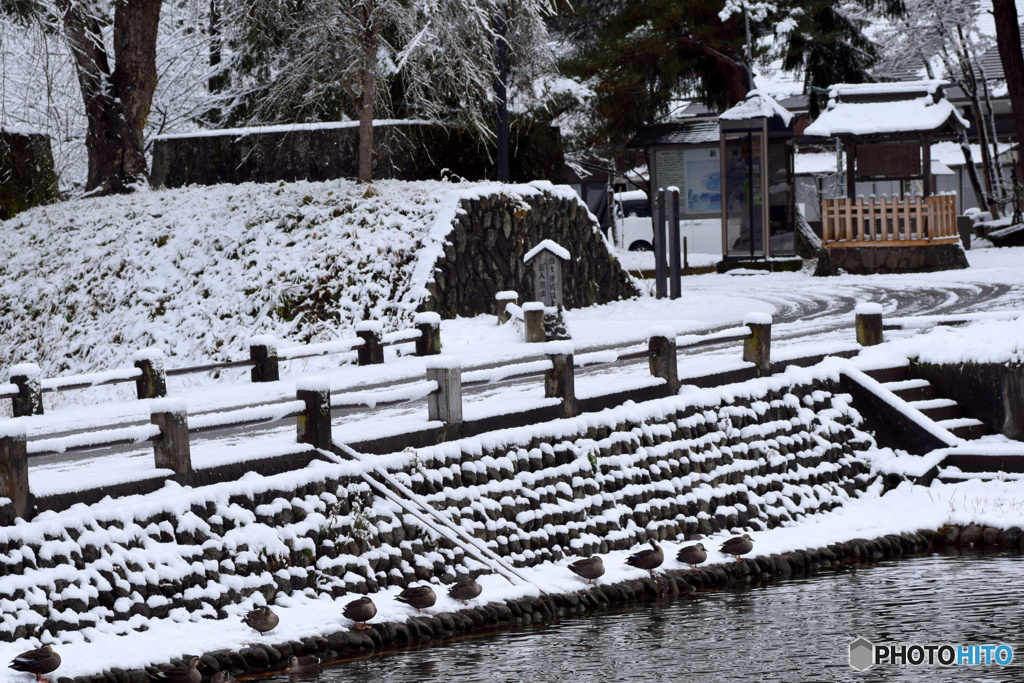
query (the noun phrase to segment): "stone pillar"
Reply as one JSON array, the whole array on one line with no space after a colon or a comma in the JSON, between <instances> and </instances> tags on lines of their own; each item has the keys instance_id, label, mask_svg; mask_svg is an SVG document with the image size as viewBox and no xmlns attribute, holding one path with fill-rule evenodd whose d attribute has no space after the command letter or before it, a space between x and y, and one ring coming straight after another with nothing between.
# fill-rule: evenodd
<instances>
[{"instance_id":1,"label":"stone pillar","mask_svg":"<svg viewBox=\"0 0 1024 683\"><path fill-rule=\"evenodd\" d=\"M0 524L9 525L13 523L14 518L30 519L30 497L28 476L27 447L25 425L20 421L12 420L2 425L0 433L0 497L10 499L10 504L0 507Z\"/></svg>"},{"instance_id":2,"label":"stone pillar","mask_svg":"<svg viewBox=\"0 0 1024 683\"><path fill-rule=\"evenodd\" d=\"M155 348L151 348L136 352L134 356L134 366L142 371L142 377L136 379L137 398L142 399L150 399L163 397L167 395L166 378L163 352Z\"/></svg>"},{"instance_id":3,"label":"stone pillar","mask_svg":"<svg viewBox=\"0 0 1024 683\"><path fill-rule=\"evenodd\" d=\"M384 363L383 349L381 341L382 324L378 321L361 321L356 324L356 335L365 342L357 349L358 361L359 366Z\"/></svg>"},{"instance_id":4,"label":"stone pillar","mask_svg":"<svg viewBox=\"0 0 1024 683\"><path fill-rule=\"evenodd\" d=\"M297 438L298 442L312 445L313 447L327 450L333 446L331 418L330 385L328 380L321 378L308 378L296 383L297 390L296 397L305 404L304 410L297 418Z\"/></svg>"},{"instance_id":5,"label":"stone pillar","mask_svg":"<svg viewBox=\"0 0 1024 683\"><path fill-rule=\"evenodd\" d=\"M12 399L13 417L21 417L43 414L43 409L41 379L41 372L39 366L34 363L24 363L13 366L10 370L9 382L18 387L18 395Z\"/></svg>"},{"instance_id":6,"label":"stone pillar","mask_svg":"<svg viewBox=\"0 0 1024 683\"><path fill-rule=\"evenodd\" d=\"M547 341L544 329L544 323L545 305L541 302L525 302L522 307L524 312L525 330L525 338L527 343L538 343Z\"/></svg>"},{"instance_id":7,"label":"stone pillar","mask_svg":"<svg viewBox=\"0 0 1024 683\"><path fill-rule=\"evenodd\" d=\"M574 358L572 345L566 342L550 342L545 346L545 351L552 363L552 368L545 373L545 398L561 398L559 414L562 418L573 417L579 414L579 406L575 395L574 378Z\"/></svg>"},{"instance_id":8,"label":"stone pillar","mask_svg":"<svg viewBox=\"0 0 1024 683\"><path fill-rule=\"evenodd\" d=\"M508 322L511 317L506 309L509 303L518 304L518 293L514 291L500 291L495 296L495 314L499 325Z\"/></svg>"},{"instance_id":9,"label":"stone pillar","mask_svg":"<svg viewBox=\"0 0 1024 683\"><path fill-rule=\"evenodd\" d=\"M461 364L457 359L443 356L439 356L427 361L426 374L427 380L437 382L438 390L428 396L428 420L433 421L439 421L448 424L458 424L463 422L462 399Z\"/></svg>"},{"instance_id":10,"label":"stone pillar","mask_svg":"<svg viewBox=\"0 0 1024 683\"><path fill-rule=\"evenodd\" d=\"M441 341L440 330L441 316L435 312L420 312L414 318L414 325L421 333L415 344L415 356L426 356L437 355L441 353Z\"/></svg>"},{"instance_id":11,"label":"stone pillar","mask_svg":"<svg viewBox=\"0 0 1024 683\"><path fill-rule=\"evenodd\" d=\"M971 250L971 241L973 229L973 219L968 216L957 216L957 228L964 250Z\"/></svg>"},{"instance_id":12,"label":"stone pillar","mask_svg":"<svg viewBox=\"0 0 1024 683\"><path fill-rule=\"evenodd\" d=\"M153 442L155 467L159 469L170 469L174 471L175 480L183 484L190 482L193 476L191 460L186 405L182 399L161 399L151 404L151 422L160 428L160 437Z\"/></svg>"},{"instance_id":13,"label":"stone pillar","mask_svg":"<svg viewBox=\"0 0 1024 683\"><path fill-rule=\"evenodd\" d=\"M883 342L883 323L882 318L883 310L881 304L871 303L861 303L856 306L855 315L856 338L858 343L863 346L873 346Z\"/></svg>"},{"instance_id":14,"label":"stone pillar","mask_svg":"<svg viewBox=\"0 0 1024 683\"><path fill-rule=\"evenodd\" d=\"M750 329L750 337L744 340L743 361L754 363L759 376L771 375L771 367L770 352L772 315L761 313L753 313L747 315L744 320L744 324Z\"/></svg>"},{"instance_id":15,"label":"stone pillar","mask_svg":"<svg viewBox=\"0 0 1024 683\"><path fill-rule=\"evenodd\" d=\"M649 364L651 375L665 380L669 391L673 395L679 392L680 385L678 374L676 335L673 328L660 328L652 331L648 342L649 351L654 354L649 359Z\"/></svg>"},{"instance_id":16,"label":"stone pillar","mask_svg":"<svg viewBox=\"0 0 1024 683\"><path fill-rule=\"evenodd\" d=\"M254 363L250 374L253 383L274 382L279 380L279 365L277 341L274 337L266 336L258 336L251 338L249 346L250 358Z\"/></svg>"}]
</instances>

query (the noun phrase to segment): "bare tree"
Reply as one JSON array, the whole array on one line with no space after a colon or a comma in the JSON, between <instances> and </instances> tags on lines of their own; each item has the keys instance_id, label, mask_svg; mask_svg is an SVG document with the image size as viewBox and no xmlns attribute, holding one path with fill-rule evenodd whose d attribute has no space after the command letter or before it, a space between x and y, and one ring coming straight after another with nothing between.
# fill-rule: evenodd
<instances>
[{"instance_id":1,"label":"bare tree","mask_svg":"<svg viewBox=\"0 0 1024 683\"><path fill-rule=\"evenodd\" d=\"M15 50L0 50L3 69L3 120L20 122L49 134L54 141L58 167L64 187L72 186L84 171L86 192L98 194L126 192L149 181L144 139L156 99L158 124L200 112L206 94L194 87L195 78L207 68L198 69L193 43L202 36L193 30L194 6L187 0L172 3L171 20L162 17L163 0L133 0L113 3L106 0L34 0L0 6L4 28L4 49L14 43ZM84 141L85 163L75 147ZM157 55L158 44L163 48L165 59Z\"/></svg>"},{"instance_id":2,"label":"bare tree","mask_svg":"<svg viewBox=\"0 0 1024 683\"><path fill-rule=\"evenodd\" d=\"M996 27L998 48L1009 92L1017 136L1018 146L1018 168L1021 162L1020 145L1024 144L1024 63L1018 17L1015 4L1012 0L993 0L992 4ZM1024 174L1018 169L1017 178L1024 178Z\"/></svg>"}]
</instances>

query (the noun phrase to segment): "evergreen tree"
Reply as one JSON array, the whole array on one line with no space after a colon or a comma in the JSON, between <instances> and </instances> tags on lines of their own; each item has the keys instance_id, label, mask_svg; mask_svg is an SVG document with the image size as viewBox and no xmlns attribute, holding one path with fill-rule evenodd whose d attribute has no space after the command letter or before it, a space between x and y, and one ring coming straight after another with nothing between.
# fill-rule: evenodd
<instances>
[{"instance_id":1,"label":"evergreen tree","mask_svg":"<svg viewBox=\"0 0 1024 683\"><path fill-rule=\"evenodd\" d=\"M588 80L596 92L597 134L614 145L623 143L640 125L667 117L678 99L694 99L720 111L743 99L750 87L745 16L749 23L751 61L763 64L779 58L784 70L802 72L808 93L836 82L862 82L872 80L869 70L878 57L876 48L863 32L866 24L829 0L783 0L778 3L744 3L731 0L579 0L571 14L561 18L557 25L573 50L563 64L569 73ZM900 14L903 10L902 0L860 0L860 6L877 6L887 14Z\"/></svg>"}]
</instances>

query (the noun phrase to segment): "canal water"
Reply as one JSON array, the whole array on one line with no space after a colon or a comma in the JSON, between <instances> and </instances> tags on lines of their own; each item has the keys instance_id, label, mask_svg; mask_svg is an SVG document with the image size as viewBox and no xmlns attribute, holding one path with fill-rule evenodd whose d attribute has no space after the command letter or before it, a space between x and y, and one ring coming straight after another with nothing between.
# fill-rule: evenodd
<instances>
[{"instance_id":1,"label":"canal water","mask_svg":"<svg viewBox=\"0 0 1024 683\"><path fill-rule=\"evenodd\" d=\"M496 682L515 681L657 681L956 680L989 681L1024 680L1024 581L1024 555L990 554L933 555L838 572L823 572L806 579L791 579L735 590L705 591L663 602L632 606L616 611L567 618L558 623L529 627L332 665L310 678L320 683L422 681ZM877 644L1007 644L1014 649L1014 662L1008 666L875 666L859 673L848 665L849 644L859 636ZM287 681L279 675L268 680Z\"/></svg>"}]
</instances>

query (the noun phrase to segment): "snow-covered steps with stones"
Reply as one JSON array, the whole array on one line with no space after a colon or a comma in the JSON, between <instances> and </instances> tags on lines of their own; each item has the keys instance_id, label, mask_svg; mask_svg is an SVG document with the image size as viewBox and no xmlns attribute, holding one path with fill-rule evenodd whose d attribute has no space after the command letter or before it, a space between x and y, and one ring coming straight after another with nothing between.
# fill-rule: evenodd
<instances>
[{"instance_id":1,"label":"snow-covered steps with stones","mask_svg":"<svg viewBox=\"0 0 1024 683\"><path fill-rule=\"evenodd\" d=\"M913 377L910 366L899 366L866 371L866 374L878 381L885 388L930 419L938 426L963 439L970 440L979 438L989 433L983 421L964 415L962 408L955 400L938 395L935 386L926 379Z\"/></svg>"}]
</instances>

